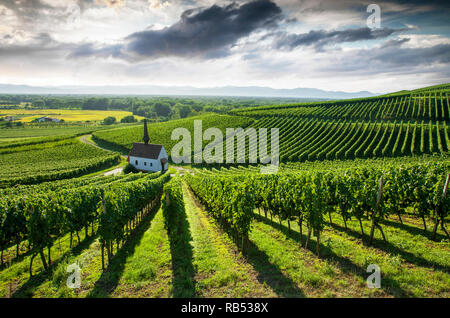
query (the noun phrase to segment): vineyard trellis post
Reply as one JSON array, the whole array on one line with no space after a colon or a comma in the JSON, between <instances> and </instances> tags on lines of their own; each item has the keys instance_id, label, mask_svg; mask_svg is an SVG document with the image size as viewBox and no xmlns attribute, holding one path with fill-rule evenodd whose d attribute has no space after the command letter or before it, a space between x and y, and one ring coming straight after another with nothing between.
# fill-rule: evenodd
<instances>
[{"instance_id":1,"label":"vineyard trellis post","mask_svg":"<svg viewBox=\"0 0 450 318\"><path fill-rule=\"evenodd\" d=\"M101 247L101 252L102 268L103 272L105 270L105 266L104 255L105 244L104 240L102 240ZM102 213L105 214L106 214L106 207L104 197L103 195L101 202L102 202Z\"/></svg>"},{"instance_id":2,"label":"vineyard trellis post","mask_svg":"<svg viewBox=\"0 0 450 318\"><path fill-rule=\"evenodd\" d=\"M369 242L369 246L372 244L373 240L374 232L376 226L379 230L380 230L383 237L383 240L386 241L383 231L381 227L377 222L375 217L377 212L379 212L379 208L381 201L382 194L384 185L383 177L381 177L380 180L379 189L377 197L376 205L374 210L372 213L372 224L371 229Z\"/></svg>"},{"instance_id":3,"label":"vineyard trellis post","mask_svg":"<svg viewBox=\"0 0 450 318\"><path fill-rule=\"evenodd\" d=\"M442 209L443 202L446 196L449 183L450 179L450 174L447 174L447 176L445 184L443 190L442 196L442 200L440 206L436 209L435 218L435 224L434 226L432 239L435 240L436 235L438 226L439 224L439 210ZM448 237L448 234L444 226L444 218L442 218L441 222L441 226L444 231L447 235Z\"/></svg>"}]
</instances>

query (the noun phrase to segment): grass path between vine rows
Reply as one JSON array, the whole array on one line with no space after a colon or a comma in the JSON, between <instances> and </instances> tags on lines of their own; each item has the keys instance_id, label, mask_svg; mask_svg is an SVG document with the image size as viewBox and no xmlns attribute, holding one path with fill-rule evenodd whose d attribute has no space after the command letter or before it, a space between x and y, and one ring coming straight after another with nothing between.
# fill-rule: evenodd
<instances>
[{"instance_id":1,"label":"grass path between vine rows","mask_svg":"<svg viewBox=\"0 0 450 318\"><path fill-rule=\"evenodd\" d=\"M187 219L189 223L189 229L192 240L194 276L194 284L195 290L185 291L185 296L204 297L276 297L276 295L269 286L260 281L259 275L238 251L236 247L232 241L205 212L193 194L184 183L183 192Z\"/></svg>"},{"instance_id":2,"label":"grass path between vine rows","mask_svg":"<svg viewBox=\"0 0 450 318\"><path fill-rule=\"evenodd\" d=\"M161 210L158 208L144 219L124 245L119 249L105 271L101 270L101 252L100 245L97 235L86 239L80 231L81 243L70 249L66 235L62 240L61 248L57 243L52 248L53 259L51 272L44 272L39 258L35 259L34 271L36 275L30 278L28 272L29 256L4 270L0 271L0 296L5 297L163 297L168 295L171 284L171 262L168 238L165 229ZM66 281L71 273L67 273L67 267L75 262L81 269L81 289L71 289L66 286ZM10 285L14 286L12 291Z\"/></svg>"},{"instance_id":3,"label":"grass path between vine rows","mask_svg":"<svg viewBox=\"0 0 450 318\"><path fill-rule=\"evenodd\" d=\"M412 224L403 224L390 221L383 227L389 242L383 242L380 233L376 233L374 247L368 247L362 243L358 220L348 221L348 230L344 227L343 222L337 215L333 215L333 225L327 225L321 236L321 257L316 257L316 241L313 236L309 251L300 246L298 224L291 221L291 230L289 234L287 222L283 222L280 230L279 220L258 215L249 239L258 250L257 255L263 253L268 256L268 261L281 272L308 297L450 297L450 250L448 241L434 242L429 240L428 235ZM381 272L381 289L368 289L366 282L368 276L367 269L369 264L379 265ZM363 221L365 232L364 240L368 242L369 221ZM286 284L280 285L280 292L290 296L296 295L286 291ZM305 244L307 230L304 226L302 239ZM250 249L250 260L254 257L255 251Z\"/></svg>"},{"instance_id":4,"label":"grass path between vine rows","mask_svg":"<svg viewBox=\"0 0 450 318\"><path fill-rule=\"evenodd\" d=\"M81 243L70 248L66 237L52 247L52 272L43 271L39 258L35 258L34 275L31 279L28 275L29 256L0 271L0 296L5 297L275 297L276 295L269 287L258 280L258 275L237 250L232 242L205 213L196 203L191 193L184 187L186 231L189 235L188 245L191 249L191 258L184 258L179 263L181 255L177 255L177 248L172 246L164 226L164 220L162 210L158 208L156 212L150 213L116 254L104 272L101 269L100 245L97 236L85 238L80 231ZM66 281L70 273L66 272L68 265L77 263L81 269L81 289L71 289L66 286Z\"/></svg>"},{"instance_id":5,"label":"grass path between vine rows","mask_svg":"<svg viewBox=\"0 0 450 318\"><path fill-rule=\"evenodd\" d=\"M270 289L259 282L251 266L244 260L228 237L219 230L215 224L209 221L204 212L196 204L192 195L185 186L183 190L185 205L184 223L186 227L182 230L187 234L188 241L174 243L182 246L175 246L171 243L164 226L164 219L161 209L156 213L149 226L144 226L142 237L138 234L139 243L129 244L135 248L124 248L129 252L119 252L108 271L103 274L85 294L92 297L238 297L271 297L276 296Z\"/></svg>"},{"instance_id":6,"label":"grass path between vine rows","mask_svg":"<svg viewBox=\"0 0 450 318\"><path fill-rule=\"evenodd\" d=\"M52 248L52 272L43 272L40 258L36 257L33 268L34 277L29 278L28 271L30 255L25 253L11 266L0 269L0 297L439 297L450 298L450 245L445 236L439 233L437 242L429 240L430 233L425 233L417 220L404 217L404 225L392 219L382 221L388 242L384 242L376 231L374 247L363 245L358 221L354 220L347 221L348 229L344 227L343 221L337 214L333 214L333 225L327 224L321 236L321 258L317 257L315 249L316 242L313 236L310 251L300 246L298 224L291 221L291 232L288 232L287 222L282 222L281 229L277 219L257 215L250 236L251 243L245 258L240 254L232 241L218 226L199 203L188 187L184 185L185 214L183 214L185 242L173 244L165 229L162 210L158 208L145 219L124 246L120 248L106 271L102 273L99 241L97 236L84 238L84 231L80 232L80 243L75 237L73 249L69 247L68 235L58 240ZM70 289L66 287L67 265L77 262L81 268L82 285L80 289ZM365 279L371 274L366 271L368 264L377 264L381 270L381 289L368 289ZM367 242L370 225L369 220L363 220L365 234L363 238ZM306 230L304 226L302 241L306 240Z\"/></svg>"}]
</instances>

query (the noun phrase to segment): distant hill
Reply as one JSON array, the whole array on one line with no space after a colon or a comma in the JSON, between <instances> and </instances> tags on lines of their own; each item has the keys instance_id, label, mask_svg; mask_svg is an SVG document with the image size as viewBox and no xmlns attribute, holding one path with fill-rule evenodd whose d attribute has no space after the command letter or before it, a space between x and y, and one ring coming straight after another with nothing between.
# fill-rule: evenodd
<instances>
[{"instance_id":1,"label":"distant hill","mask_svg":"<svg viewBox=\"0 0 450 318\"><path fill-rule=\"evenodd\" d=\"M367 91L353 92L329 91L313 88L277 89L266 87L252 86L244 87L232 86L208 88L199 88L188 86L154 86L150 85L132 86L67 86L43 87L20 85L0 84L0 94L81 94L116 95L188 95L211 96L217 96L280 97L303 98L338 99L358 98L375 96L376 94Z\"/></svg>"}]
</instances>

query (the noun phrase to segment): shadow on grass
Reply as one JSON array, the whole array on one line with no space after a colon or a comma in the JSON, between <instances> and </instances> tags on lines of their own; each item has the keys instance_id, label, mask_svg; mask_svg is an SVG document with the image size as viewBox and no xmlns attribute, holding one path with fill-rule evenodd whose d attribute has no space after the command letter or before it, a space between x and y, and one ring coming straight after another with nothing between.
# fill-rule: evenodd
<instances>
[{"instance_id":1,"label":"shadow on grass","mask_svg":"<svg viewBox=\"0 0 450 318\"><path fill-rule=\"evenodd\" d=\"M172 222L168 223L172 225L168 233L172 259L173 283L172 296L178 298L191 298L196 296L195 288L196 288L195 276L196 272L193 265L193 251L190 242L193 240L191 235L188 221L184 205L180 205L176 211L176 215Z\"/></svg>"},{"instance_id":2,"label":"shadow on grass","mask_svg":"<svg viewBox=\"0 0 450 318\"><path fill-rule=\"evenodd\" d=\"M246 258L249 264L251 264L257 273L257 279L262 284L267 284L279 297L302 298L306 297L302 290L298 288L297 284L288 277L284 275L280 268L276 265L271 263L267 254L259 249L253 242L249 241ZM193 192L191 192L192 196L197 207L205 211L206 209L197 199ZM234 238L230 233L224 232L229 235L232 240L236 243ZM187 191L191 191L189 187Z\"/></svg>"},{"instance_id":3,"label":"shadow on grass","mask_svg":"<svg viewBox=\"0 0 450 318\"><path fill-rule=\"evenodd\" d=\"M403 230L413 235L420 235L430 240L432 239L432 232L429 231L430 228L433 229L434 223L430 224L430 227L429 227L427 226L428 229L425 233L424 229L419 228L405 223L401 224L401 223L385 219L381 221L381 224L384 224L388 226ZM436 240L439 241L443 240L447 238L444 234L436 233Z\"/></svg>"},{"instance_id":4,"label":"shadow on grass","mask_svg":"<svg viewBox=\"0 0 450 318\"><path fill-rule=\"evenodd\" d=\"M126 242L112 258L112 259L105 270L95 284L94 287L87 296L89 298L103 298L107 297L114 292L123 274L127 258L131 255L133 255L136 247L141 241L145 233L149 228L153 219L160 207L160 202L154 206L152 210L136 228Z\"/></svg>"},{"instance_id":5,"label":"shadow on grass","mask_svg":"<svg viewBox=\"0 0 450 318\"><path fill-rule=\"evenodd\" d=\"M366 269L354 263L349 259L336 254L331 248L323 244L320 244L320 255L321 259L330 260L337 264L338 267L345 273L352 273L357 275L364 279L366 279L370 274L366 270ZM383 284L382 285L382 289L395 297L407 297L408 293L394 280L389 277L382 277ZM300 233L294 229L289 230L284 224L281 227L281 232L287 237L295 241L300 245ZM280 224L273 221L260 215L256 215L256 219L270 226L279 231L280 231ZM316 248L316 241L312 236L309 249L311 252L316 253L315 246ZM303 244L306 242L307 236L305 233L302 237Z\"/></svg>"},{"instance_id":6,"label":"shadow on grass","mask_svg":"<svg viewBox=\"0 0 450 318\"><path fill-rule=\"evenodd\" d=\"M389 237L386 237L387 241L374 237L372 246L393 255L397 255L401 257L405 260L415 265L445 272L450 273L450 269L449 267L421 257L407 251L401 249L395 245L389 242ZM358 238L362 239L365 243L369 241L369 235L365 233L363 237L360 233L355 231L349 228L347 230L346 228L336 224L329 225L339 231L344 232L351 237Z\"/></svg>"},{"instance_id":7,"label":"shadow on grass","mask_svg":"<svg viewBox=\"0 0 450 318\"><path fill-rule=\"evenodd\" d=\"M5 260L3 265L0 265L0 272L10 267L15 264L24 260L24 258L31 255L31 250L26 250L28 251L23 252L17 257L18 256L13 256L12 258ZM16 253L13 251L11 251L11 253Z\"/></svg>"},{"instance_id":8,"label":"shadow on grass","mask_svg":"<svg viewBox=\"0 0 450 318\"><path fill-rule=\"evenodd\" d=\"M276 265L270 262L268 255L257 247L252 241L249 242L247 260L253 267L258 274L257 277L258 281L262 284L267 284L279 297L300 298L305 298L306 296L301 289L298 288L297 284L288 277L284 275L280 268Z\"/></svg>"},{"instance_id":9,"label":"shadow on grass","mask_svg":"<svg viewBox=\"0 0 450 318\"><path fill-rule=\"evenodd\" d=\"M118 152L119 153L123 156L128 156L130 150L123 146L116 144L107 141L97 137L93 134L92 135L92 139L95 143L95 144L101 148L114 152Z\"/></svg>"},{"instance_id":10,"label":"shadow on grass","mask_svg":"<svg viewBox=\"0 0 450 318\"><path fill-rule=\"evenodd\" d=\"M82 251L88 248L92 244L96 237L96 235L92 235L84 238L81 242L71 249L61 255L57 260L52 262L47 271L42 271L30 278L18 289L13 293L12 297L17 298L21 298L32 297L35 290L47 280L51 278L52 273L67 257L80 255Z\"/></svg>"}]
</instances>

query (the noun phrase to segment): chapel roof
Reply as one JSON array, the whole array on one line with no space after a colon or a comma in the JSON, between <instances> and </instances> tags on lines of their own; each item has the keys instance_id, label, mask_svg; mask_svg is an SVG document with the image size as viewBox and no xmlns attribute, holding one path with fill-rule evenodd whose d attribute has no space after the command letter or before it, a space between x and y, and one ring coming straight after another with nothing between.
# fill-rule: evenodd
<instances>
[{"instance_id":1,"label":"chapel roof","mask_svg":"<svg viewBox=\"0 0 450 318\"><path fill-rule=\"evenodd\" d=\"M162 145L154 144L134 143L132 148L129 154L129 156L144 158L151 159L158 159L160 153L163 146Z\"/></svg>"}]
</instances>

